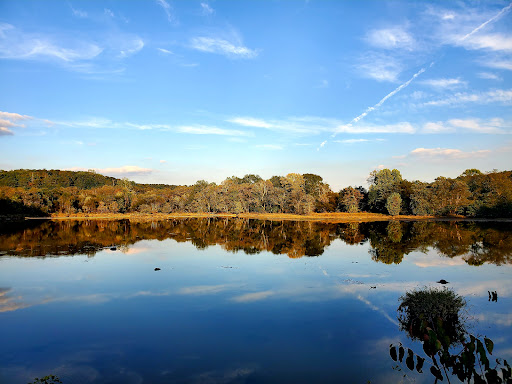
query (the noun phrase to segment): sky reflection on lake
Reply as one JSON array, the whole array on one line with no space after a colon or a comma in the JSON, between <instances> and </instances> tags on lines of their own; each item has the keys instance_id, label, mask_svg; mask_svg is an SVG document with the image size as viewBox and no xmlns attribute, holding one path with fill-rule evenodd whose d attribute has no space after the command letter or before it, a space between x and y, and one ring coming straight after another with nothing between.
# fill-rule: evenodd
<instances>
[{"instance_id":1,"label":"sky reflection on lake","mask_svg":"<svg viewBox=\"0 0 512 384\"><path fill-rule=\"evenodd\" d=\"M447 224L417 228L411 223L402 225L400 239L383 222L356 228L347 224L289 223L285 225L262 223L224 223L227 233L199 221L163 224L165 234L155 239L149 227L135 225L105 224L102 234L94 226L88 243L84 245L83 230L87 223L41 224L43 235L35 230L0 233L0 327L3 331L0 353L0 382L24 383L47 374L57 374L64 383L160 383L323 382L398 382L404 373L394 370L388 352L389 344L400 342L417 350L422 349L399 330L396 311L399 297L412 288L440 285L435 282L446 278L448 286L467 299L470 332L490 337L495 343L495 356L512 360L512 273L510 261L511 233L508 225L479 227ZM73 236L54 233L60 225L71 226ZM54 252L44 253L32 243L35 238ZM431 376L410 374L419 382L431 382ZM471 265L470 261L485 254L487 258L481 265ZM498 291L498 302L488 300L488 291ZM419 243L418 233L429 236L423 246ZM454 233L458 235L449 247L447 239ZM299 256L308 252L321 254L316 257ZM231 240L227 239L237 227L239 231ZM376 254L375 249L394 252ZM262 242L267 245L262 249L255 246ZM453 252L465 248L471 252ZM356 240L347 242L343 235ZM450 258L439 250L452 253ZM493 238L498 244L494 253Z\"/></svg>"}]
</instances>

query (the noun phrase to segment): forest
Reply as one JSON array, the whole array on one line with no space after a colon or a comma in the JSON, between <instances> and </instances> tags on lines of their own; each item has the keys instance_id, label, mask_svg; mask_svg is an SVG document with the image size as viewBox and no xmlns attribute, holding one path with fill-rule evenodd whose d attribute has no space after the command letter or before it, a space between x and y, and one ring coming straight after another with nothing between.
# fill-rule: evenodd
<instances>
[{"instance_id":1,"label":"forest","mask_svg":"<svg viewBox=\"0 0 512 384\"><path fill-rule=\"evenodd\" d=\"M22 170L0 171L0 214L22 214L36 216L84 214L137 213L143 214L162 213L287 213L303 215L315 212L372 212L392 215L443 216L489 217L500 218L512 217L512 171L497 171L485 172L475 169L468 169L456 178L437 177L433 182L409 181L403 178L399 170L382 169L371 172L368 179L368 189L362 186L350 186L334 192L320 175L291 173L285 176L274 176L266 180L257 175L249 174L241 178L235 176L229 177L219 184L201 180L192 185L139 184L125 178L121 179L100 175L93 171L83 172L52 170Z\"/></svg>"}]
</instances>

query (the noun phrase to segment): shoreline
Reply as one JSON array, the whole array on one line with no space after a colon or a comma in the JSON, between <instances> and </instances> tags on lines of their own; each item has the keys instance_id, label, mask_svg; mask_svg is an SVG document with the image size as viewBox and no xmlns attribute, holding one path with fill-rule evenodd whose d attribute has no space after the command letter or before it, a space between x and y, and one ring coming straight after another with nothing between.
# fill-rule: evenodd
<instances>
[{"instance_id":1,"label":"shoreline","mask_svg":"<svg viewBox=\"0 0 512 384\"><path fill-rule=\"evenodd\" d=\"M512 222L512 218L474 218L459 216L442 217L434 216L423 216L403 215L393 216L375 213L354 213L336 212L334 213L315 213L306 215L271 213L244 213L240 214L222 213L209 214L205 213L139 214L103 214L99 213L87 214L60 215L56 214L48 217L24 217L24 220L123 220L127 219L131 221L158 221L175 219L196 218L233 218L263 220L276 221L309 221L341 223L348 223L353 222L357 223L366 222L389 221L464 221L487 222Z\"/></svg>"}]
</instances>

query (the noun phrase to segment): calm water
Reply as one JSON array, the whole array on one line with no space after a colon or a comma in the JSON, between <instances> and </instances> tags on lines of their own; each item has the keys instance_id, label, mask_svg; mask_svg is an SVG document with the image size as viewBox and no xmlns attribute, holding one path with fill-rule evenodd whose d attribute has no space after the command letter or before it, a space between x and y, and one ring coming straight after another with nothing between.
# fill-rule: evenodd
<instances>
[{"instance_id":1,"label":"calm water","mask_svg":"<svg viewBox=\"0 0 512 384\"><path fill-rule=\"evenodd\" d=\"M399 330L396 312L401 294L415 288L440 285L435 282L446 278L449 287L466 298L469 331L495 340L494 356L512 360L512 223L412 223L334 224L302 222L275 222L237 219L223 220L190 219L136 224L128 221L80 221L34 222L27 226L0 228L0 383L26 383L47 374L57 374L64 383L204 383L314 382L393 383L400 381L433 382L432 375L394 371L388 345L400 342L420 352L422 347ZM488 291L498 291L498 301L488 301Z\"/></svg>"}]
</instances>

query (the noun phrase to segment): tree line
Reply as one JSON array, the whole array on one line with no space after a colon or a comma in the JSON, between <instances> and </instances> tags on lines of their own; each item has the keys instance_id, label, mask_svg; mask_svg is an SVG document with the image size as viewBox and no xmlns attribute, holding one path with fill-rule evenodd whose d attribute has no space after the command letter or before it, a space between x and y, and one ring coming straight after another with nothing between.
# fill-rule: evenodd
<instances>
[{"instance_id":1,"label":"tree line","mask_svg":"<svg viewBox=\"0 0 512 384\"><path fill-rule=\"evenodd\" d=\"M307 214L315 212L373 212L394 215L462 215L470 217L512 217L512 171L493 171L484 173L476 169L468 169L456 178L437 177L434 182L409 181L403 178L399 170L382 169L371 172L368 179L368 190L362 186L347 187L335 193L319 175L291 173L285 176L274 176L266 180L257 175L249 174L241 178L233 176L218 184L201 180L192 185L186 186L155 184L139 184L129 180L103 176L92 171L82 172L51 170L26 170L0 171L0 214L24 213L46 215L58 213L64 214L89 213L172 213L179 212L202 213L278 213Z\"/></svg>"}]
</instances>

